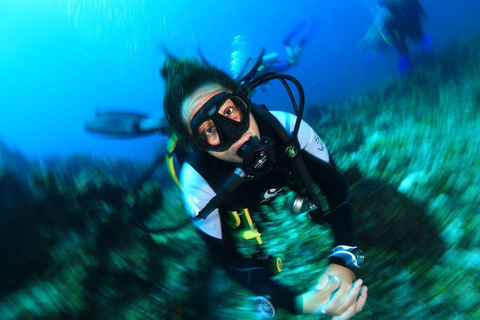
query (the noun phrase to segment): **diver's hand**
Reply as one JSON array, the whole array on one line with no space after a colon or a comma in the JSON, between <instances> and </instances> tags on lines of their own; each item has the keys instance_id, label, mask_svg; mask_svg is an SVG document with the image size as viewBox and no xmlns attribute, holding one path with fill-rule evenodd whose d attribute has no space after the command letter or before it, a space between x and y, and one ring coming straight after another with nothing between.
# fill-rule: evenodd
<instances>
[{"instance_id":1,"label":"diver's hand","mask_svg":"<svg viewBox=\"0 0 480 320\"><path fill-rule=\"evenodd\" d=\"M301 295L296 298L296 304L302 313L307 314L324 314L335 315L332 320L344 320L349 319L354 315L362 310L367 297L367 287L362 286L363 282L362 280L355 281L352 287L355 277L352 271L340 265L331 264L320 278L316 287L312 290Z\"/></svg>"},{"instance_id":2,"label":"diver's hand","mask_svg":"<svg viewBox=\"0 0 480 320\"><path fill-rule=\"evenodd\" d=\"M363 280L360 279L355 282L355 276L353 272L347 268L336 264L330 264L326 271L319 279L318 286L321 288L330 281L331 277L337 277L339 281L338 289L332 293L328 302L320 308L320 312L325 314L334 315L333 320L344 320L349 319L362 310L365 304L367 297L367 287L363 285Z\"/></svg>"},{"instance_id":3,"label":"diver's hand","mask_svg":"<svg viewBox=\"0 0 480 320\"><path fill-rule=\"evenodd\" d=\"M327 282L321 285L319 284L314 288L310 291L296 297L296 307L300 313L307 314L320 314L321 309L329 300L332 294L338 289L340 285L340 281L338 276L329 276Z\"/></svg>"}]
</instances>

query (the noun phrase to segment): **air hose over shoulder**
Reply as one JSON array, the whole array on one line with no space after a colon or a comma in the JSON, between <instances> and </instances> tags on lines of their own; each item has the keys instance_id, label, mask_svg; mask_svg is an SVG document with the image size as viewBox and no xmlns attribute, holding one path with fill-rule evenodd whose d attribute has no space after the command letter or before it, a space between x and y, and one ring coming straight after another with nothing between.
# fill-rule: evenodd
<instances>
[{"instance_id":1,"label":"air hose over shoulder","mask_svg":"<svg viewBox=\"0 0 480 320\"><path fill-rule=\"evenodd\" d=\"M315 219L311 217L314 222L320 223L326 221L322 211L321 212L322 205L320 201L320 195L315 188L315 183L299 151L301 150L296 150L295 156L288 158L292 163L293 168L296 170L299 177L301 179L302 185L306 190L307 194L319 211L315 212L320 215L319 220ZM282 144L285 148L285 152L288 152L287 149L292 147L299 148L297 137L295 133L291 138L284 127L277 118L264 108L259 107L252 110L255 116L268 123L279 138Z\"/></svg>"},{"instance_id":2,"label":"air hose over shoulder","mask_svg":"<svg viewBox=\"0 0 480 320\"><path fill-rule=\"evenodd\" d=\"M322 223L327 221L322 210L319 191L315 188L315 184L305 163L299 151L293 152L289 152L299 148L297 136L303 116L305 104L305 97L303 88L299 81L295 78L285 74L267 73L256 78L244 85L244 90L250 92L255 88L264 83L275 79L279 80L285 88L289 96L297 118L291 138L286 130L276 117L271 114L268 110L261 108L255 108L256 115L269 124L278 136L282 144L285 148L285 152L288 152L293 156L289 157L298 176L301 180L301 183L306 190L308 196L317 208L313 214L309 215L313 222ZM297 89L299 97L299 105L297 106L296 101L290 88L286 81L292 82Z\"/></svg>"}]
</instances>

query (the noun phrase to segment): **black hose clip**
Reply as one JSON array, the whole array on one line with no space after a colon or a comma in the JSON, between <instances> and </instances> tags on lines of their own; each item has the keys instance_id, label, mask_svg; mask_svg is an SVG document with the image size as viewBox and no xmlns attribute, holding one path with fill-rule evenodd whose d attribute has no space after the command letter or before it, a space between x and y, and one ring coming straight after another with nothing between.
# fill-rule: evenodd
<instances>
[{"instance_id":1,"label":"black hose clip","mask_svg":"<svg viewBox=\"0 0 480 320\"><path fill-rule=\"evenodd\" d=\"M253 259L257 261L261 264L263 268L269 270L272 275L276 275L282 272L283 263L280 257L275 257L272 255L253 254Z\"/></svg>"},{"instance_id":2,"label":"black hose clip","mask_svg":"<svg viewBox=\"0 0 480 320\"><path fill-rule=\"evenodd\" d=\"M270 172L275 164L275 153L273 147L273 141L267 137L263 137L260 139L257 137L252 137L240 147L237 153L244 160L241 167L248 176L252 179L258 178Z\"/></svg>"}]
</instances>

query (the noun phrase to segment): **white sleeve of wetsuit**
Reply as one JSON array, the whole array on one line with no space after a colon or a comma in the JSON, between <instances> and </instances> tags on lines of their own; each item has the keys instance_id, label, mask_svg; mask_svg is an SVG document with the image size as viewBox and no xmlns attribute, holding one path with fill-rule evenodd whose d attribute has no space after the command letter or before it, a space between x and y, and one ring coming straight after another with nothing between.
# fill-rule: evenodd
<instances>
[{"instance_id":1,"label":"white sleeve of wetsuit","mask_svg":"<svg viewBox=\"0 0 480 320\"><path fill-rule=\"evenodd\" d=\"M180 175L180 182L182 187L183 201L187 212L192 218L198 215L199 211L204 208L209 201L217 194L214 191L204 178L189 164L185 162L182 167ZM194 222L195 226L208 235L222 240L222 234L219 210L215 209L205 220L201 220Z\"/></svg>"},{"instance_id":2,"label":"white sleeve of wetsuit","mask_svg":"<svg viewBox=\"0 0 480 320\"><path fill-rule=\"evenodd\" d=\"M300 126L298 133L298 139L301 149L318 158L326 162L329 162L329 156L328 151L325 145L322 140L309 124L302 120ZM279 111L270 111L280 122L284 127L290 136L293 132L297 118L296 116L290 113Z\"/></svg>"}]
</instances>

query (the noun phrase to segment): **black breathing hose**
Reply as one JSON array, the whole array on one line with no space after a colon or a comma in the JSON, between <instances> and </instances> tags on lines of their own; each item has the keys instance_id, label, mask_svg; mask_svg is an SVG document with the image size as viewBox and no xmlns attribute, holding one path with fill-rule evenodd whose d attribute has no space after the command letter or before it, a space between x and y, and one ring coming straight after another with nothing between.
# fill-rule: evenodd
<instances>
[{"instance_id":1,"label":"black breathing hose","mask_svg":"<svg viewBox=\"0 0 480 320\"><path fill-rule=\"evenodd\" d=\"M248 92L254 89L260 85L275 79L280 81L284 86L288 94L296 114L297 118L292 136L294 139L297 137L304 111L305 100L303 87L297 79L289 75L283 74L277 74L272 72L261 75L257 78L252 80L252 82L244 86L247 92ZM299 97L299 104L297 107L296 101L291 90L289 86L285 80L289 80L294 84L298 91Z\"/></svg>"},{"instance_id":2,"label":"black breathing hose","mask_svg":"<svg viewBox=\"0 0 480 320\"><path fill-rule=\"evenodd\" d=\"M281 81L285 88L289 96L296 114L297 118L292 136L290 137L283 126L276 117L272 116L270 112L262 108L258 108L255 110L258 116L271 125L273 129L280 139L283 145L290 143L295 139L298 145L298 141L297 138L299 129L303 116L305 103L303 87L297 79L291 76L283 74L267 73L253 80L247 87L249 91L264 83L274 79ZM317 208L316 213L320 215L321 220L326 221L322 210L321 197L317 190L315 188L315 183L300 153L297 151L297 155L291 160L307 191L307 193ZM299 105L297 106L295 99L289 86L285 80L289 80L294 84L298 91L299 97Z\"/></svg>"},{"instance_id":3,"label":"black breathing hose","mask_svg":"<svg viewBox=\"0 0 480 320\"><path fill-rule=\"evenodd\" d=\"M320 196L317 191L314 187L315 183L300 153L298 151L297 154L292 160L294 166L302 180L308 194L313 202L320 211L322 207ZM290 138L283 125L279 122L277 118L271 115L270 112L262 108L256 108L255 113L263 120L270 124L275 133L277 134L282 144L286 144L290 142Z\"/></svg>"}]
</instances>

